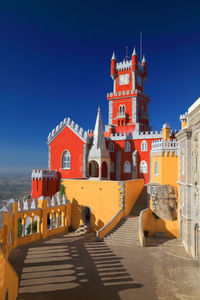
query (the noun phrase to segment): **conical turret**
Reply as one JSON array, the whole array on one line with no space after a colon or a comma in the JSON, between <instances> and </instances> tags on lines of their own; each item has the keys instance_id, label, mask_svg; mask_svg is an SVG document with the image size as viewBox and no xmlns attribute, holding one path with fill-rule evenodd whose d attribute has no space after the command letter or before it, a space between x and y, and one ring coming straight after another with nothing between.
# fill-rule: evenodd
<instances>
[{"instance_id":1,"label":"conical turret","mask_svg":"<svg viewBox=\"0 0 200 300\"><path fill-rule=\"evenodd\" d=\"M110 157L109 152L106 147L106 146L103 127L102 123L101 112L101 111L99 106L98 110L95 127L93 134L93 143L91 148L89 152L89 158L102 158L102 157L106 158Z\"/></svg>"}]
</instances>

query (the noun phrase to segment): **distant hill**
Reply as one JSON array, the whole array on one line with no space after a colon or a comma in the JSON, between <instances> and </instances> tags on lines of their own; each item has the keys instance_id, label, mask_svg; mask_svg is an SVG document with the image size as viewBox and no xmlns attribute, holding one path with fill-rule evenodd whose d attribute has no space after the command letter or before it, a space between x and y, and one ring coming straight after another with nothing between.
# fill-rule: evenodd
<instances>
[{"instance_id":1,"label":"distant hill","mask_svg":"<svg viewBox=\"0 0 200 300\"><path fill-rule=\"evenodd\" d=\"M27 195L31 193L31 179L30 175L26 175L18 174L20 175L14 174L16 175L0 175L0 207L4 205L6 201L12 199L10 198L18 199L22 198Z\"/></svg>"}]
</instances>

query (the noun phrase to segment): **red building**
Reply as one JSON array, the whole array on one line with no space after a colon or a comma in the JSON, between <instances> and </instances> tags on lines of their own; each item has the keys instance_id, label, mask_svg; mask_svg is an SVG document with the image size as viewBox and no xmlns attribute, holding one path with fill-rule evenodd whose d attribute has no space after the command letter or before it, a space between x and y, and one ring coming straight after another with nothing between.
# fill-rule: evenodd
<instances>
[{"instance_id":1,"label":"red building","mask_svg":"<svg viewBox=\"0 0 200 300\"><path fill-rule=\"evenodd\" d=\"M152 141L162 138L162 132L152 132L149 123L148 105L151 98L144 93L144 85L147 78L147 65L144 56L141 63L138 61L138 57L134 48L132 55L131 60L126 59L122 62L117 62L114 52L111 61L111 77L113 80L113 91L107 94L107 98L109 105L108 125L105 126L105 131L104 133L101 117L100 108L98 111L94 132L89 130L86 132L70 119L65 119L48 135L49 158L48 170L33 170L32 177L32 198L38 197L42 195L47 196L51 196L59 190L60 180L70 178L80 178L87 179L93 177L100 179L123 180L142 178L148 183L150 176L150 153Z\"/></svg>"}]
</instances>

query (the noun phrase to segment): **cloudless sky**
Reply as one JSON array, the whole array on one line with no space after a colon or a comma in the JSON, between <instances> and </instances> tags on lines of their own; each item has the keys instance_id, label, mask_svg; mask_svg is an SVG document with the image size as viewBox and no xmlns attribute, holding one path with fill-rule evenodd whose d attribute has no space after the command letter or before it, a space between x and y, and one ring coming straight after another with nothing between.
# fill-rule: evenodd
<instances>
[{"instance_id":1,"label":"cloudless sky","mask_svg":"<svg viewBox=\"0 0 200 300\"><path fill-rule=\"evenodd\" d=\"M118 60L122 61L125 55L126 46L128 46L130 56L135 45L139 55L139 35L143 31L143 48L148 64L148 77L145 87L145 92L152 98L149 106L150 124L154 130L160 130L163 123L169 122L172 129L180 129L179 118L200 95L200 1L104 1L48 0L10 1L0 1L0 173L11 171L29 171L33 168L47 168L48 150L46 143L49 132L66 117L69 117L86 130L94 128L98 105L101 105L103 121L107 125L108 113L108 105L105 94L112 91L113 84L110 75L110 60L114 49Z\"/></svg>"}]
</instances>

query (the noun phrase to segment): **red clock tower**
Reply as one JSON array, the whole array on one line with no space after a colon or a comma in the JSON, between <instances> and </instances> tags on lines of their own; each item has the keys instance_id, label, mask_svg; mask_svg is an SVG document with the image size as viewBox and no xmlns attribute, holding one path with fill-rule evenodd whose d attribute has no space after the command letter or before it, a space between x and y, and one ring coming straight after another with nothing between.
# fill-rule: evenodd
<instances>
[{"instance_id":1,"label":"red clock tower","mask_svg":"<svg viewBox=\"0 0 200 300\"><path fill-rule=\"evenodd\" d=\"M109 102L109 123L106 127L106 131L108 131L111 133L127 133L135 131L150 131L149 125L148 104L150 100L149 96L144 93L144 84L146 80L147 76L147 64L144 55L141 64L138 60L138 57L134 48L132 55L131 60L126 59L122 62L117 62L114 51L111 61L111 77L113 80L113 92L107 94L107 99Z\"/></svg>"}]
</instances>

